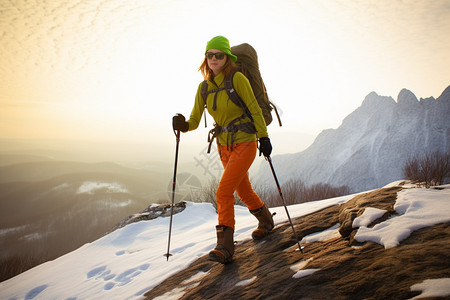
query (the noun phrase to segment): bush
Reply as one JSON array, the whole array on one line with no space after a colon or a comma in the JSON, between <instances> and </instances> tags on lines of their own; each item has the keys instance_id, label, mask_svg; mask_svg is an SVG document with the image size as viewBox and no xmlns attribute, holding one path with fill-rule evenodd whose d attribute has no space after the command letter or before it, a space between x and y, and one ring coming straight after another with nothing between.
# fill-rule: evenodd
<instances>
[{"instance_id":1,"label":"bush","mask_svg":"<svg viewBox=\"0 0 450 300\"><path fill-rule=\"evenodd\" d=\"M300 180L291 179L281 186L283 197L287 205L297 204L312 201L326 199L350 194L350 190L348 186L334 187L328 184L316 184L311 186L307 186ZM273 207L282 206L283 202L280 198L279 192L274 181L273 186L252 184L254 189L261 199L265 202L268 207ZM201 197L201 202L212 203L217 212L216 191L220 180L214 178L206 185L202 188ZM245 206L245 205L235 193L235 205Z\"/></svg>"},{"instance_id":2,"label":"bush","mask_svg":"<svg viewBox=\"0 0 450 300\"><path fill-rule=\"evenodd\" d=\"M306 186L301 179L292 179L281 186L281 191L286 205L289 205L303 203L311 201L326 199L349 194L351 189L347 186L334 187L328 184L317 184L310 186ZM276 186L274 182L273 187L264 187L262 190L260 186L255 188L258 194L269 207L274 207L283 205L283 204Z\"/></svg>"},{"instance_id":3,"label":"bush","mask_svg":"<svg viewBox=\"0 0 450 300\"><path fill-rule=\"evenodd\" d=\"M216 178L212 178L206 185L202 187L202 189L200 193L201 202L211 203L217 212L217 210L216 193L219 182L220 181ZM234 194L235 201L235 205L239 205L244 206L246 205L235 195Z\"/></svg>"},{"instance_id":4,"label":"bush","mask_svg":"<svg viewBox=\"0 0 450 300\"><path fill-rule=\"evenodd\" d=\"M403 171L405 178L410 180L414 183L425 186L427 188L434 186L443 184L450 176L450 152L442 153L437 151L435 152L430 152L420 156L417 155L409 157L404 164Z\"/></svg>"}]
</instances>

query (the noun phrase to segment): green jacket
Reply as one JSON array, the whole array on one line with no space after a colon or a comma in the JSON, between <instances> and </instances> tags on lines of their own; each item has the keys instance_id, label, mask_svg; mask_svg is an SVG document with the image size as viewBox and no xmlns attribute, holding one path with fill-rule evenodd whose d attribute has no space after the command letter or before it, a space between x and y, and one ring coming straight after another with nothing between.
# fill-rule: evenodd
<instances>
[{"instance_id":1,"label":"green jacket","mask_svg":"<svg viewBox=\"0 0 450 300\"><path fill-rule=\"evenodd\" d=\"M234 144L245 142L254 141L258 138L264 137L268 137L268 133L261 109L258 104L248 79L240 72L236 72L233 78L233 86L236 91L248 108L253 118L257 133L251 134L239 131L234 135ZM214 93L208 94L207 101L207 109L209 113L213 118L216 124L220 126L227 126L230 122L244 114L242 108L234 104L228 97L226 90L220 90L217 95L216 110L213 110ZM204 109L204 101L201 92L201 88L202 84L200 82L195 99L195 103L188 121L189 127L189 131L196 129L200 123ZM221 73L214 78L215 83L211 81L207 80L208 90L210 90L224 87L224 75ZM227 132L219 133L218 140L219 144L223 145L227 144ZM238 123L242 123L251 122L249 118L245 118Z\"/></svg>"}]
</instances>

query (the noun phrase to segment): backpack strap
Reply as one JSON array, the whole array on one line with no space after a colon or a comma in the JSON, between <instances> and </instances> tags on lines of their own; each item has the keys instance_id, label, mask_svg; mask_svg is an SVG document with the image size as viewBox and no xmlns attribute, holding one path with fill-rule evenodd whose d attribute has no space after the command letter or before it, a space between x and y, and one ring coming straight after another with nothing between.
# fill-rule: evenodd
<instances>
[{"instance_id":1,"label":"backpack strap","mask_svg":"<svg viewBox=\"0 0 450 300\"><path fill-rule=\"evenodd\" d=\"M202 81L201 94L204 101L204 105L205 109L207 106L207 102L206 102L208 94L215 93L214 98L212 110L213 108L214 112L217 108L217 98L218 92L227 89L225 88L219 88L213 89L208 91L208 87L207 80ZM204 111L205 124L205 128L207 127L206 120L206 111Z\"/></svg>"},{"instance_id":2,"label":"backpack strap","mask_svg":"<svg viewBox=\"0 0 450 300\"><path fill-rule=\"evenodd\" d=\"M205 108L207 104L206 100L208 95L212 93L215 93L214 98L213 107L211 108L215 111L217 108L217 96L218 92L227 89L225 88L219 88L213 89L208 91L208 85L206 80L202 82L202 87L201 94L204 101Z\"/></svg>"},{"instance_id":3,"label":"backpack strap","mask_svg":"<svg viewBox=\"0 0 450 300\"><path fill-rule=\"evenodd\" d=\"M206 100L208 93L208 89L207 80L204 80L202 83L201 94L204 101L205 106L206 108Z\"/></svg>"},{"instance_id":4,"label":"backpack strap","mask_svg":"<svg viewBox=\"0 0 450 300\"><path fill-rule=\"evenodd\" d=\"M207 153L210 153L211 146L214 139L221 133L227 133L227 148L231 145L231 151L233 150L234 138L235 133L239 130L248 133L253 134L257 132L255 127L253 118L248 108L245 103L234 88L233 81L234 73L226 77L224 83L225 88L219 88L208 91L208 85L206 80L202 82L201 93L202 97L204 101L205 109L207 96L211 93L215 93L214 98L213 106L212 110L216 110L217 94L219 91L224 90L226 91L228 96L232 102L243 110L243 114L239 117L230 122L227 126L219 126L216 124L214 128L210 130L208 136L208 140L209 144ZM246 117L248 117L251 121L251 122L240 124L235 124ZM205 127L206 125L206 114L205 116Z\"/></svg>"},{"instance_id":5,"label":"backpack strap","mask_svg":"<svg viewBox=\"0 0 450 300\"><path fill-rule=\"evenodd\" d=\"M206 108L206 100L208 92L208 89L207 80L205 80L202 82L201 95L204 101L204 108ZM204 109L204 116L205 124L205 128L207 128L207 123L206 112Z\"/></svg>"},{"instance_id":6,"label":"backpack strap","mask_svg":"<svg viewBox=\"0 0 450 300\"><path fill-rule=\"evenodd\" d=\"M225 88L228 95L230 99L236 105L242 108L244 112L244 115L249 118L252 122L254 122L253 118L248 108L242 99L234 88L233 82L233 78L235 73L234 73L226 78L225 79Z\"/></svg>"},{"instance_id":7,"label":"backpack strap","mask_svg":"<svg viewBox=\"0 0 450 300\"><path fill-rule=\"evenodd\" d=\"M253 122L242 123L240 124L235 124L243 118L243 116L237 118L232 121L226 126L220 126L216 124L214 128L209 131L208 136L208 142L209 144L207 152L209 155L213 140L221 133L227 133L227 150L230 146L233 151L234 137L235 133L239 130L250 134L254 134L257 132L255 126Z\"/></svg>"}]
</instances>

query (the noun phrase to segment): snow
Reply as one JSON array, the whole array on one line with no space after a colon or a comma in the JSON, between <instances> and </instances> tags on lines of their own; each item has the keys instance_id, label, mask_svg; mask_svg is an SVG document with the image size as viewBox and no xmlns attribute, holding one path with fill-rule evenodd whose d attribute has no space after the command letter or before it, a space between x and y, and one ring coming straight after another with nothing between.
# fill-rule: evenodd
<instances>
[{"instance_id":1,"label":"snow","mask_svg":"<svg viewBox=\"0 0 450 300\"><path fill-rule=\"evenodd\" d=\"M187 284L201 280L201 279L207 275L208 275L209 272L207 272L199 271L197 274L186 280L182 282L183 285Z\"/></svg>"},{"instance_id":2,"label":"snow","mask_svg":"<svg viewBox=\"0 0 450 300\"><path fill-rule=\"evenodd\" d=\"M428 226L432 226L441 223L445 223L450 221L450 185L446 185L444 190L430 189L406 189L399 192L397 198L394 208L398 214L387 220L370 228L364 226L360 227L354 238L359 242L372 241L383 245L386 249L398 246L400 242L408 237L414 231Z\"/></svg>"},{"instance_id":3,"label":"snow","mask_svg":"<svg viewBox=\"0 0 450 300\"><path fill-rule=\"evenodd\" d=\"M111 183L105 182L86 181L81 184L77 191L77 194L84 194L82 193L93 194L95 191L100 190L104 190L108 193L127 193L128 191L124 186L116 182Z\"/></svg>"},{"instance_id":4,"label":"snow","mask_svg":"<svg viewBox=\"0 0 450 300\"><path fill-rule=\"evenodd\" d=\"M5 235L11 232L18 231L20 231L25 229L30 225L24 225L20 226L11 228L0 229L0 236L3 235Z\"/></svg>"},{"instance_id":5,"label":"snow","mask_svg":"<svg viewBox=\"0 0 450 300\"><path fill-rule=\"evenodd\" d=\"M293 278L300 278L311 275L312 274L320 270L321 269L302 269L304 270L299 270L295 275L294 273Z\"/></svg>"},{"instance_id":6,"label":"snow","mask_svg":"<svg viewBox=\"0 0 450 300\"><path fill-rule=\"evenodd\" d=\"M376 208L369 207L364 210L364 211L362 215L354 219L352 226L354 228L365 227L369 226L372 222L384 215L386 212L386 210L384 210Z\"/></svg>"},{"instance_id":7,"label":"snow","mask_svg":"<svg viewBox=\"0 0 450 300\"><path fill-rule=\"evenodd\" d=\"M305 267L314 259L312 258L311 258L305 261L300 261L300 262L293 265L289 268L296 273L291 277L296 278L300 278L311 275L312 274L321 269L305 269Z\"/></svg>"},{"instance_id":8,"label":"snow","mask_svg":"<svg viewBox=\"0 0 450 300\"><path fill-rule=\"evenodd\" d=\"M154 298L153 300L175 300L181 298L184 294L184 288L175 288L175 289L164 294L160 296Z\"/></svg>"},{"instance_id":9,"label":"snow","mask_svg":"<svg viewBox=\"0 0 450 300\"><path fill-rule=\"evenodd\" d=\"M52 188L51 191L58 191L66 189L70 187L71 186L67 183L62 183L64 184L61 184Z\"/></svg>"},{"instance_id":10,"label":"snow","mask_svg":"<svg viewBox=\"0 0 450 300\"><path fill-rule=\"evenodd\" d=\"M311 234L306 236L301 240L301 244L304 243L309 243L319 241L324 241L340 236L339 231L340 224L338 223L333 226L321 232Z\"/></svg>"},{"instance_id":11,"label":"snow","mask_svg":"<svg viewBox=\"0 0 450 300\"><path fill-rule=\"evenodd\" d=\"M421 291L423 293L411 299L416 299L434 297L443 297L450 296L450 278L442 278L440 279L429 279L422 282L423 283L416 284L411 287L411 291Z\"/></svg>"},{"instance_id":12,"label":"snow","mask_svg":"<svg viewBox=\"0 0 450 300\"><path fill-rule=\"evenodd\" d=\"M216 241L214 229L217 221L217 216L211 204L201 203L188 203L184 211L174 216L169 261L163 255L167 252L168 232L170 218L166 217L130 224L53 261L47 262L6 281L0 283L0 299L143 299L143 294L177 272L185 268L195 260L213 249ZM423 227L450 221L450 184L442 190L415 188L400 191L395 207L397 215L371 228L364 227L372 218L374 210L369 209L359 221L360 225L357 235L358 241L371 241L383 244L386 248L396 246L413 231ZM354 195L341 197L289 206L289 213L293 219L333 205L343 203L351 199ZM244 207L235 206L236 226L235 239L240 242L251 238L251 231L257 226L257 221ZM423 291L423 295L449 295L449 278L427 280L420 284L412 286L411 289ZM178 299L183 295L186 288L197 284L208 273L200 272L184 282L182 286L167 293L160 299ZM308 236L302 242L306 252L311 241L335 237L337 229L336 225L326 231ZM312 275L318 269L307 269L310 259L291 266L295 278ZM287 217L283 205L270 210L277 213L274 217L275 224L287 222ZM251 284L256 278L249 278L240 282L241 286Z\"/></svg>"},{"instance_id":13,"label":"snow","mask_svg":"<svg viewBox=\"0 0 450 300\"><path fill-rule=\"evenodd\" d=\"M236 283L236 286L245 286L251 284L253 282L257 279L257 276L253 276L253 277L247 280L239 281L241 282Z\"/></svg>"}]
</instances>

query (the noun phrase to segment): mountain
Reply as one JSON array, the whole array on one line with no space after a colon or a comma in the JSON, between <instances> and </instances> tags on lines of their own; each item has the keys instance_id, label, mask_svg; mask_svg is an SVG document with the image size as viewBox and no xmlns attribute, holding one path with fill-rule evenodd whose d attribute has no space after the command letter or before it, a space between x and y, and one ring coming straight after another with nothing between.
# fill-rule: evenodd
<instances>
[{"instance_id":1,"label":"mountain","mask_svg":"<svg viewBox=\"0 0 450 300\"><path fill-rule=\"evenodd\" d=\"M305 150L299 153L274 156L273 161L279 180L300 179L306 184L326 183L335 186L348 186L354 192L377 188L404 177L402 170L406 159L412 155L423 154L431 151L450 152L450 85L436 100L432 97L418 100L416 96L409 90L403 89L399 94L396 103L392 97L381 96L373 92L367 95L361 106L344 119L341 125L336 129L325 130L319 134L313 144ZM273 181L269 168L261 168L255 179L263 184Z\"/></svg>"},{"instance_id":2,"label":"mountain","mask_svg":"<svg viewBox=\"0 0 450 300\"><path fill-rule=\"evenodd\" d=\"M169 217L146 218L133 217L149 221L128 222L122 227L68 254L0 283L0 299L143 299L143 295L148 299L412 299L450 296L450 184L431 189L419 188L404 182L397 182L380 189L359 194L289 206L288 208L303 249L300 253L283 207L273 208L275 225L274 231L262 241L254 242L250 234L258 222L243 206L235 206L236 220L235 238L237 242L234 260L231 264L223 265L208 261L207 254L215 245L215 227L218 217L210 203L187 203L185 209L174 215L169 260L162 254L167 253ZM151 208L142 213L142 217L152 211L160 215L166 215L167 209Z\"/></svg>"},{"instance_id":3,"label":"mountain","mask_svg":"<svg viewBox=\"0 0 450 300\"><path fill-rule=\"evenodd\" d=\"M70 161L50 161L41 160L37 161L32 161L2 166L0 166L0 183L7 182L16 182L25 181L29 182L38 181L49 179L66 174L73 174L85 172L88 173L100 173L121 174L144 178L156 174L156 172L150 172L144 169L140 170L119 165L111 162L89 163ZM157 184L153 179L147 181L147 185L153 185ZM156 175L155 178L157 178L161 175Z\"/></svg>"},{"instance_id":4,"label":"mountain","mask_svg":"<svg viewBox=\"0 0 450 300\"><path fill-rule=\"evenodd\" d=\"M113 163L88 163L48 160L40 160L36 157L25 157L15 156L14 160L30 159L30 161L0 166L0 243L1 247L0 258L0 281L8 278L38 264L54 259L102 236L118 222L127 216L141 210L150 203L167 202L167 186L170 180L170 175L145 169L130 168ZM5 160L11 161L10 156Z\"/></svg>"}]
</instances>

